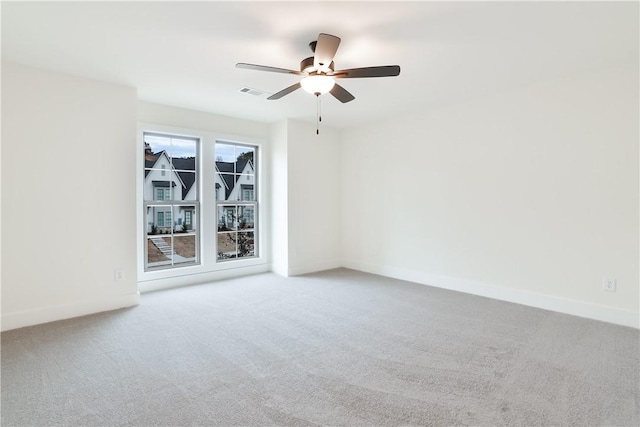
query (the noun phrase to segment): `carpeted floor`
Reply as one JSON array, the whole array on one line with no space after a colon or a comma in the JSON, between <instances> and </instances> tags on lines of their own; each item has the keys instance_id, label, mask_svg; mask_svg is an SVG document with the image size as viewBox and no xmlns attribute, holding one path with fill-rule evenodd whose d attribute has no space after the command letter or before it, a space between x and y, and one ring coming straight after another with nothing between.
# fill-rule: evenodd
<instances>
[{"instance_id":1,"label":"carpeted floor","mask_svg":"<svg viewBox=\"0 0 640 427\"><path fill-rule=\"evenodd\" d=\"M640 334L637 330L342 269L287 279L267 274L147 294L136 307L2 333L1 426L84 425L219 425L223 426L322 425L498 425L521 426L544 425L610 425L635 426L639 425Z\"/></svg>"}]
</instances>

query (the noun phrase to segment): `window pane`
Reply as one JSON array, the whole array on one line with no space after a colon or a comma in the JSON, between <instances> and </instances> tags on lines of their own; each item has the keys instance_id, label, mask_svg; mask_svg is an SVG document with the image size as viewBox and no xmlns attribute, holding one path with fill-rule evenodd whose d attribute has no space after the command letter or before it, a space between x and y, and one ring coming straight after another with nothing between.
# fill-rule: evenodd
<instances>
[{"instance_id":1,"label":"window pane","mask_svg":"<svg viewBox=\"0 0 640 427\"><path fill-rule=\"evenodd\" d=\"M170 266L172 258L172 240L171 236L149 236L147 240L147 267L157 267Z\"/></svg>"},{"instance_id":2,"label":"window pane","mask_svg":"<svg viewBox=\"0 0 640 427\"><path fill-rule=\"evenodd\" d=\"M238 191L234 191L235 185L235 176L232 174L225 174L223 173L218 175L217 181L218 179L220 183L219 197L221 198L218 200L238 200L235 197Z\"/></svg>"},{"instance_id":3,"label":"window pane","mask_svg":"<svg viewBox=\"0 0 640 427\"><path fill-rule=\"evenodd\" d=\"M172 231L173 223L173 216L171 210L166 210L164 213L164 217L165 221L164 223L164 227L168 229L168 231Z\"/></svg>"},{"instance_id":4,"label":"window pane","mask_svg":"<svg viewBox=\"0 0 640 427\"><path fill-rule=\"evenodd\" d=\"M235 205L222 205L218 207L218 226L217 224L218 231L228 231L237 229L237 211Z\"/></svg>"},{"instance_id":5,"label":"window pane","mask_svg":"<svg viewBox=\"0 0 640 427\"><path fill-rule=\"evenodd\" d=\"M170 149L168 153L174 161L174 165L175 169L181 169L178 165L178 160L195 159L196 155L196 141L192 139L185 139L177 137L173 137L171 140L171 145Z\"/></svg>"},{"instance_id":6,"label":"window pane","mask_svg":"<svg viewBox=\"0 0 640 427\"><path fill-rule=\"evenodd\" d=\"M172 231L172 219L171 206L155 206L147 206L146 218L147 234L155 235L160 234L170 234Z\"/></svg>"},{"instance_id":7,"label":"window pane","mask_svg":"<svg viewBox=\"0 0 640 427\"><path fill-rule=\"evenodd\" d=\"M176 229L176 233L190 233L195 232L197 227L196 216L196 210L195 206L177 206L175 212L177 225Z\"/></svg>"},{"instance_id":8,"label":"window pane","mask_svg":"<svg viewBox=\"0 0 640 427\"><path fill-rule=\"evenodd\" d=\"M157 234L157 231L155 223L155 216L153 207L150 206L146 208L145 219L145 229L147 234Z\"/></svg>"},{"instance_id":9,"label":"window pane","mask_svg":"<svg viewBox=\"0 0 640 427\"><path fill-rule=\"evenodd\" d=\"M238 206L238 225L240 229L254 229L254 206Z\"/></svg>"},{"instance_id":10,"label":"window pane","mask_svg":"<svg viewBox=\"0 0 640 427\"><path fill-rule=\"evenodd\" d=\"M253 201L257 200L255 198L254 186L252 184L248 183L242 183L244 178L244 176L243 175L240 179L240 192L238 193L240 196L239 200Z\"/></svg>"},{"instance_id":11,"label":"window pane","mask_svg":"<svg viewBox=\"0 0 640 427\"><path fill-rule=\"evenodd\" d=\"M239 232L237 239L238 252L238 257L251 257L255 256L255 249L254 232Z\"/></svg>"},{"instance_id":12,"label":"window pane","mask_svg":"<svg viewBox=\"0 0 640 427\"><path fill-rule=\"evenodd\" d=\"M173 257L174 261L174 264L191 264L195 263L197 259L196 254L196 235L190 235L182 236L178 234L174 236L173 240L174 244L174 253Z\"/></svg>"},{"instance_id":13,"label":"window pane","mask_svg":"<svg viewBox=\"0 0 640 427\"><path fill-rule=\"evenodd\" d=\"M226 144L216 143L215 150L216 162L225 162L233 164L236 158L235 151L235 146Z\"/></svg>"},{"instance_id":14,"label":"window pane","mask_svg":"<svg viewBox=\"0 0 640 427\"><path fill-rule=\"evenodd\" d=\"M179 185L174 190L174 200L197 200L197 189L196 176L195 171L193 172L180 171L176 173L180 179Z\"/></svg>"},{"instance_id":15,"label":"window pane","mask_svg":"<svg viewBox=\"0 0 640 427\"><path fill-rule=\"evenodd\" d=\"M238 174L249 174L254 173L253 165L254 163L254 148L249 147L236 146L236 159L235 157L236 164L236 168L235 172Z\"/></svg>"},{"instance_id":16,"label":"window pane","mask_svg":"<svg viewBox=\"0 0 640 427\"><path fill-rule=\"evenodd\" d=\"M174 215L175 233L190 233L195 232L197 227L196 216L196 209L195 205L182 205L178 206L174 206Z\"/></svg>"},{"instance_id":17,"label":"window pane","mask_svg":"<svg viewBox=\"0 0 640 427\"><path fill-rule=\"evenodd\" d=\"M169 156L171 149L171 138L167 136L162 136L146 134L144 136L145 161L155 161L160 154L164 152ZM151 165L146 167L152 167Z\"/></svg>"},{"instance_id":18,"label":"window pane","mask_svg":"<svg viewBox=\"0 0 640 427\"><path fill-rule=\"evenodd\" d=\"M222 260L236 258L237 256L237 252L236 239L237 233L233 232L224 232L220 233L217 233L217 259Z\"/></svg>"}]
</instances>

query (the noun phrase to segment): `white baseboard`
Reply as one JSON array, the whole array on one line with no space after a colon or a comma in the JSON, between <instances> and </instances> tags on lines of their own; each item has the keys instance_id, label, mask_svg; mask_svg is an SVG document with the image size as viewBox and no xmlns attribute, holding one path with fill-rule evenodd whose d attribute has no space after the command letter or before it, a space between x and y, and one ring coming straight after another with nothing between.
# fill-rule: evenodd
<instances>
[{"instance_id":1,"label":"white baseboard","mask_svg":"<svg viewBox=\"0 0 640 427\"><path fill-rule=\"evenodd\" d=\"M424 272L393 267L376 265L352 260L342 262L344 267L356 270L426 285L515 303L576 316L592 319L635 328L640 328L640 313L622 309L548 295L472 281L446 276L429 274Z\"/></svg>"},{"instance_id":2,"label":"white baseboard","mask_svg":"<svg viewBox=\"0 0 640 427\"><path fill-rule=\"evenodd\" d=\"M1 324L1 330L4 331L60 320L72 318L116 309L138 305L140 301L140 295L137 291L136 293L112 297L105 297L100 299L79 301L72 304L66 304L39 308L20 312L10 313L2 313Z\"/></svg>"},{"instance_id":3,"label":"white baseboard","mask_svg":"<svg viewBox=\"0 0 640 427\"><path fill-rule=\"evenodd\" d=\"M304 264L296 266L290 267L287 270L288 276L294 276L312 273L315 272L333 269L338 268L344 266L340 259L333 259L319 262Z\"/></svg>"},{"instance_id":4,"label":"white baseboard","mask_svg":"<svg viewBox=\"0 0 640 427\"><path fill-rule=\"evenodd\" d=\"M271 264L258 264L258 265L224 269L208 272L198 273L166 278L138 282L138 288L141 293L148 292L179 287L199 284L249 275L262 273L271 271Z\"/></svg>"}]
</instances>

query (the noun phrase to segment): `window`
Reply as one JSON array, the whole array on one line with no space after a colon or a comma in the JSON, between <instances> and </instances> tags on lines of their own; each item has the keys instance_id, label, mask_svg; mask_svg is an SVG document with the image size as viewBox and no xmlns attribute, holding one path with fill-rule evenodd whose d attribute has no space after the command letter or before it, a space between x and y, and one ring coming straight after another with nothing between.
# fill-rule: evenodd
<instances>
[{"instance_id":1,"label":"window","mask_svg":"<svg viewBox=\"0 0 640 427\"><path fill-rule=\"evenodd\" d=\"M208 280L209 274L225 271L256 271L267 268L267 250L260 245L265 241L261 223L268 219L259 207L264 194L260 178L265 173L260 168L262 140L248 138L243 141L228 142L215 133L151 124L140 123L138 137L138 255L138 280L144 290L167 286L166 278L172 283L185 283L199 277Z\"/></svg>"},{"instance_id":2,"label":"window","mask_svg":"<svg viewBox=\"0 0 640 427\"><path fill-rule=\"evenodd\" d=\"M242 196L241 200L254 200L254 195L253 186L251 185L243 185L241 186L242 190Z\"/></svg>"},{"instance_id":3,"label":"window","mask_svg":"<svg viewBox=\"0 0 640 427\"><path fill-rule=\"evenodd\" d=\"M155 193L155 200L162 201L167 200L171 200L170 192L169 188L161 188L155 187L156 192Z\"/></svg>"},{"instance_id":4,"label":"window","mask_svg":"<svg viewBox=\"0 0 640 427\"><path fill-rule=\"evenodd\" d=\"M171 228L172 224L171 219L171 212L170 210L168 211L156 211L157 215L156 226L161 228L162 229L167 229Z\"/></svg>"},{"instance_id":5,"label":"window","mask_svg":"<svg viewBox=\"0 0 640 427\"><path fill-rule=\"evenodd\" d=\"M253 228L254 216L254 210L252 206L244 206L241 211L241 219L244 223L251 224L252 229Z\"/></svg>"},{"instance_id":6,"label":"window","mask_svg":"<svg viewBox=\"0 0 640 427\"><path fill-rule=\"evenodd\" d=\"M196 138L144 132L143 136L144 148L144 157L143 206L145 221L144 267L146 271L200 264L199 249L200 236L197 221L200 205L198 189L198 158L200 139Z\"/></svg>"},{"instance_id":7,"label":"window","mask_svg":"<svg viewBox=\"0 0 640 427\"><path fill-rule=\"evenodd\" d=\"M257 147L226 142L216 142L215 151L216 190L217 254L217 261L226 261L234 259L256 257L258 254L256 241L257 235L257 220L258 202L255 196L256 178L256 161Z\"/></svg>"}]
</instances>

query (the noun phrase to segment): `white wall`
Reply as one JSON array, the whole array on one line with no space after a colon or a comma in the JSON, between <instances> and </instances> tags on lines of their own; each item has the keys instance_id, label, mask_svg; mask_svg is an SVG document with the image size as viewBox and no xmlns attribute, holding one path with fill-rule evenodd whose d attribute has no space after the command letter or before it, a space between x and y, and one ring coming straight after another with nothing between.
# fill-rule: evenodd
<instances>
[{"instance_id":1,"label":"white wall","mask_svg":"<svg viewBox=\"0 0 640 427\"><path fill-rule=\"evenodd\" d=\"M318 136L315 125L294 120L288 120L288 189L289 257L288 274L293 275L334 268L341 267L341 233L340 210L342 181L341 176L340 134L334 130L323 125Z\"/></svg>"},{"instance_id":2,"label":"white wall","mask_svg":"<svg viewBox=\"0 0 640 427\"><path fill-rule=\"evenodd\" d=\"M324 126L318 136L314 125L294 120L284 120L272 126L271 135L272 146L270 168L271 193L272 211L271 239L273 258L272 271L284 276L303 274L342 266L340 249L341 244L340 203L341 185L340 136L338 132Z\"/></svg>"},{"instance_id":3,"label":"white wall","mask_svg":"<svg viewBox=\"0 0 640 427\"><path fill-rule=\"evenodd\" d=\"M166 126L180 127L181 128L207 131L234 136L238 136L262 139L267 139L269 136L269 125L264 123L217 115L209 113L186 109L182 108L139 101L137 105L137 119L139 122L160 124Z\"/></svg>"},{"instance_id":4,"label":"white wall","mask_svg":"<svg viewBox=\"0 0 640 427\"><path fill-rule=\"evenodd\" d=\"M2 273L2 330L137 304L136 273L136 224L135 187L136 93L134 89L6 63L2 67ZM123 280L114 282L114 269L123 269Z\"/></svg>"},{"instance_id":5,"label":"white wall","mask_svg":"<svg viewBox=\"0 0 640 427\"><path fill-rule=\"evenodd\" d=\"M287 153L288 139L287 131L288 127L287 119L271 126L271 135L270 140L271 148L268 174L269 178L271 211L270 216L271 220L269 237L272 257L272 270L279 275L287 276L289 265L289 243L288 202L289 198L288 173L288 157Z\"/></svg>"},{"instance_id":6,"label":"white wall","mask_svg":"<svg viewBox=\"0 0 640 427\"><path fill-rule=\"evenodd\" d=\"M638 73L637 64L625 68L613 69L476 100L468 103L424 112L347 132L343 135L342 164L342 249L347 267L638 327L639 298ZM602 291L602 276L614 276L619 283L616 294Z\"/></svg>"},{"instance_id":7,"label":"white wall","mask_svg":"<svg viewBox=\"0 0 640 427\"><path fill-rule=\"evenodd\" d=\"M519 90L340 133L324 126L318 137L312 124L289 120L270 125L137 101L134 89L2 63L2 330L136 304L136 277L136 121L269 140L261 157L268 171L264 212L268 211L273 270L286 276L342 266L600 319L637 326L638 308L638 66L604 72ZM601 290L602 275L617 277L619 291L607 294ZM123 269L125 279L115 283L113 269Z\"/></svg>"}]
</instances>

